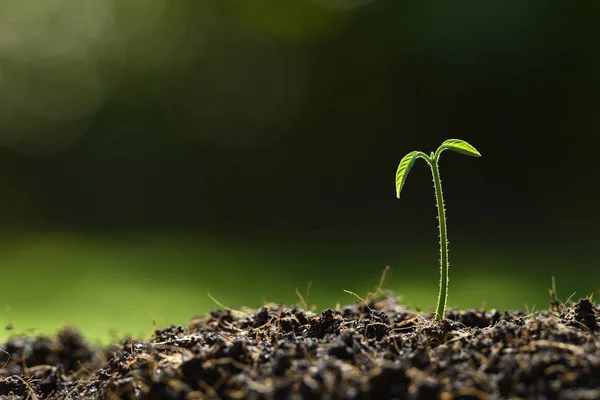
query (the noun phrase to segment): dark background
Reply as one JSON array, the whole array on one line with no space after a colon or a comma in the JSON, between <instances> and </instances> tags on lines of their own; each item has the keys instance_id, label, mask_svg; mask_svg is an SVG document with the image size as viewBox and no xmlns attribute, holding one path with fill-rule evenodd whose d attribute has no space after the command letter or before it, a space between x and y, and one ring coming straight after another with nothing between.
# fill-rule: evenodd
<instances>
[{"instance_id":1,"label":"dark background","mask_svg":"<svg viewBox=\"0 0 600 400\"><path fill-rule=\"evenodd\" d=\"M392 180L399 160L411 150L433 151L446 138L464 139L481 151L483 158L472 158L445 151L439 163L447 206L451 248L480 249L490 257L519 260L525 253L534 280L547 288L549 281L544 259L567 260L553 270L581 275L568 283L592 290L588 273L595 273L598 241L597 181L598 175L600 60L598 19L600 8L595 2L404 2L392 0L294 0L248 1L216 0L208 1L107 2L105 6L63 2L35 11L33 6L7 6L0 20L12 35L0 43L0 219L6 233L63 231L109 235L134 231L202 234L235 242L289 240L341 240L351 246L385 243L403 252L436 251L435 203L429 168L420 159L411 171L401 199L397 201ZM507 274L519 274L522 268L507 266ZM389 261L377 260L376 271Z\"/></svg>"}]
</instances>

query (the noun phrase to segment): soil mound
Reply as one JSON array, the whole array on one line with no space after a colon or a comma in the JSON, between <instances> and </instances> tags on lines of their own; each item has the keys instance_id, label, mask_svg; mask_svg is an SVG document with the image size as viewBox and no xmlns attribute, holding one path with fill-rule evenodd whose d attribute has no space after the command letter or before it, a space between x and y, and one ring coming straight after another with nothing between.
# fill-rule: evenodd
<instances>
[{"instance_id":1,"label":"soil mound","mask_svg":"<svg viewBox=\"0 0 600 400\"><path fill-rule=\"evenodd\" d=\"M600 399L600 342L597 306L588 299L583 299L569 307L553 304L552 309L527 315L519 311L451 310L441 322L397 304L393 296L315 313L296 307L269 305L250 312L219 310L193 320L186 326L171 326L158 331L148 340L127 339L104 350L91 346L73 328L67 328L55 337L14 337L0 347L0 399L300 399L495 399L499 398Z\"/></svg>"}]
</instances>

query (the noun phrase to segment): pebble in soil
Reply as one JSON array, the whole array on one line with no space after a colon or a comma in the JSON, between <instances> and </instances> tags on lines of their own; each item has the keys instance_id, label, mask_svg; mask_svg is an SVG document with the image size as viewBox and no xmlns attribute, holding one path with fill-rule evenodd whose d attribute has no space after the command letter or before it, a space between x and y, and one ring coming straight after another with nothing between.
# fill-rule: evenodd
<instances>
[{"instance_id":1,"label":"pebble in soil","mask_svg":"<svg viewBox=\"0 0 600 400\"><path fill-rule=\"evenodd\" d=\"M600 360L599 309L588 299L581 299L570 307L562 306L526 315L519 311L451 310L442 322L433 321L430 315L419 313L397 304L393 296L316 313L294 307L267 305L251 312L219 310L193 320L186 326L171 326L158 331L148 340L127 339L107 349L100 349L90 345L73 329L67 328L55 337L14 337L0 347L0 399L184 399L207 398L236 399L359 399L372 398L445 399L545 398L552 399L600 399Z\"/></svg>"}]
</instances>

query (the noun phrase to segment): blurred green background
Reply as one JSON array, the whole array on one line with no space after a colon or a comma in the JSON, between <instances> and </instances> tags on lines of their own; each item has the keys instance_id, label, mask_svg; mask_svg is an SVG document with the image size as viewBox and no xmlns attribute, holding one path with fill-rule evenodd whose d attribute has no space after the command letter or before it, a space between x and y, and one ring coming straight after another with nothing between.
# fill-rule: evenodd
<instances>
[{"instance_id":1,"label":"blurred green background","mask_svg":"<svg viewBox=\"0 0 600 400\"><path fill-rule=\"evenodd\" d=\"M1 333L49 333L68 323L76 325L91 339L107 341L125 335L148 336L156 326L184 322L215 307L207 292L229 307L259 306L265 301L292 304L312 281L308 302L322 308L356 301L343 288L363 295L374 289L386 264L392 268L386 287L397 292L406 304L425 309L435 306L438 279L436 211L429 169L420 161L411 172L401 200L396 200L392 180L398 161L410 150L432 151L447 137L466 139L484 155L479 160L445 152L440 165L447 207L450 245L450 306L535 309L547 308L551 277L556 276L559 298L587 296L599 287L598 174L600 63L598 5L585 2L401 2L394 0L240 0L18 1L0 0L0 261L4 324L15 328Z\"/></svg>"}]
</instances>

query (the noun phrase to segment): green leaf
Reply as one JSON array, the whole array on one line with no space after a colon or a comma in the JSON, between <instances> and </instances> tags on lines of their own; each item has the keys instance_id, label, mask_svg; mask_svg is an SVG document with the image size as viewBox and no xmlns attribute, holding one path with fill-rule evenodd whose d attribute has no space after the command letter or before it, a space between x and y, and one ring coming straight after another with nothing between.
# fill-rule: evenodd
<instances>
[{"instance_id":1,"label":"green leaf","mask_svg":"<svg viewBox=\"0 0 600 400\"><path fill-rule=\"evenodd\" d=\"M443 142L440 148L439 153L443 150L448 149L456 152L462 154L470 156L480 157L481 155L473 146L466 142L462 140L458 139L450 139Z\"/></svg>"},{"instance_id":2,"label":"green leaf","mask_svg":"<svg viewBox=\"0 0 600 400\"><path fill-rule=\"evenodd\" d=\"M397 198L400 198L400 193L403 186L406 180L408 174L414 163L419 156L417 151L412 151L405 156L400 162L396 174L396 182L395 180Z\"/></svg>"}]
</instances>

